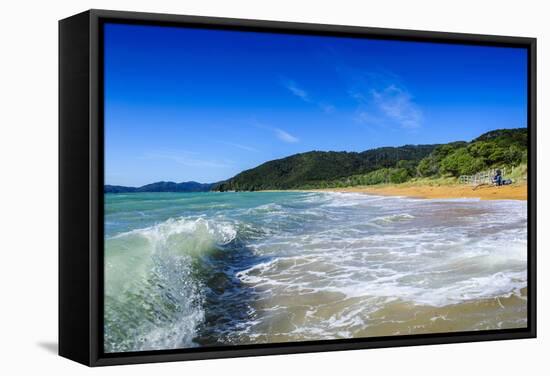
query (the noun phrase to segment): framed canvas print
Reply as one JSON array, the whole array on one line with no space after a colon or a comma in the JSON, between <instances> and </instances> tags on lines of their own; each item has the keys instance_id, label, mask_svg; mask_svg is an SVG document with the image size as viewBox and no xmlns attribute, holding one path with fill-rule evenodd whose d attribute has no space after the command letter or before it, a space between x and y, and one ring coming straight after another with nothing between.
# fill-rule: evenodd
<instances>
[{"instance_id":1,"label":"framed canvas print","mask_svg":"<svg viewBox=\"0 0 550 376\"><path fill-rule=\"evenodd\" d=\"M507 339L529 338L536 336L535 181L536 70L535 39L526 38L93 10L60 21L60 145L59 354L89 366Z\"/></svg>"}]
</instances>

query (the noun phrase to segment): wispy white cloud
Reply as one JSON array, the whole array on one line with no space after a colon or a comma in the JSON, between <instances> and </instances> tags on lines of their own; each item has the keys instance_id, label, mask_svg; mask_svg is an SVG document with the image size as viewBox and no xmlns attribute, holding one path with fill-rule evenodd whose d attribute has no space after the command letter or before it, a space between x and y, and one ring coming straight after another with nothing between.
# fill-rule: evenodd
<instances>
[{"instance_id":1,"label":"wispy white cloud","mask_svg":"<svg viewBox=\"0 0 550 376\"><path fill-rule=\"evenodd\" d=\"M278 138L282 141L288 143L295 143L300 142L298 138L283 130L279 128L273 128L273 130Z\"/></svg>"},{"instance_id":2,"label":"wispy white cloud","mask_svg":"<svg viewBox=\"0 0 550 376\"><path fill-rule=\"evenodd\" d=\"M308 93L303 89L298 86L294 81L286 79L283 80L283 85L294 95L306 102L311 103L311 100Z\"/></svg>"},{"instance_id":3,"label":"wispy white cloud","mask_svg":"<svg viewBox=\"0 0 550 376\"><path fill-rule=\"evenodd\" d=\"M403 87L395 83L387 84L387 80L384 80L386 85L380 87L380 82L371 79L363 90L358 89L350 90L348 93L351 98L357 102L356 118L359 122L364 123L381 125L386 124L395 124L404 129L415 129L422 126L423 118L423 113L419 105L416 104L412 95Z\"/></svg>"},{"instance_id":4,"label":"wispy white cloud","mask_svg":"<svg viewBox=\"0 0 550 376\"><path fill-rule=\"evenodd\" d=\"M254 152L258 152L259 150L253 147L241 144L231 142L221 141L219 142L221 143L230 146L247 151Z\"/></svg>"},{"instance_id":5,"label":"wispy white cloud","mask_svg":"<svg viewBox=\"0 0 550 376\"><path fill-rule=\"evenodd\" d=\"M330 114L334 112L335 112L336 109L334 105L323 103L318 103L319 106L325 113Z\"/></svg>"},{"instance_id":6,"label":"wispy white cloud","mask_svg":"<svg viewBox=\"0 0 550 376\"><path fill-rule=\"evenodd\" d=\"M371 93L374 101L380 110L389 118L401 125L401 127L411 129L420 127L423 118L423 114L421 110L414 102L411 95L403 89L393 84L380 91L372 89Z\"/></svg>"},{"instance_id":7,"label":"wispy white cloud","mask_svg":"<svg viewBox=\"0 0 550 376\"><path fill-rule=\"evenodd\" d=\"M348 93L350 97L356 101L360 104L367 104L369 100L367 96L366 96L362 93L358 91L352 90L351 89Z\"/></svg>"},{"instance_id":8,"label":"wispy white cloud","mask_svg":"<svg viewBox=\"0 0 550 376\"><path fill-rule=\"evenodd\" d=\"M272 132L275 136L275 137L281 141L288 143L297 143L301 140L299 138L291 134L287 131L280 128L270 126L259 122L253 119L252 123L255 127L266 130Z\"/></svg>"},{"instance_id":9,"label":"wispy white cloud","mask_svg":"<svg viewBox=\"0 0 550 376\"><path fill-rule=\"evenodd\" d=\"M324 112L328 114L333 113L336 108L332 105L328 103L319 101L313 99L309 92L304 89L291 79L283 78L281 80L284 87L292 94L307 103L313 104L320 108Z\"/></svg>"},{"instance_id":10,"label":"wispy white cloud","mask_svg":"<svg viewBox=\"0 0 550 376\"><path fill-rule=\"evenodd\" d=\"M359 110L356 115L355 118L356 121L363 124L370 125L378 126L383 124L383 119L380 117L375 115L368 111L364 110Z\"/></svg>"},{"instance_id":11,"label":"wispy white cloud","mask_svg":"<svg viewBox=\"0 0 550 376\"><path fill-rule=\"evenodd\" d=\"M232 167L232 163L229 161L224 161L206 158L202 158L199 153L188 151L151 151L153 152L148 152L143 155L143 159L163 159L175 162L182 165L189 167L220 168Z\"/></svg>"}]
</instances>

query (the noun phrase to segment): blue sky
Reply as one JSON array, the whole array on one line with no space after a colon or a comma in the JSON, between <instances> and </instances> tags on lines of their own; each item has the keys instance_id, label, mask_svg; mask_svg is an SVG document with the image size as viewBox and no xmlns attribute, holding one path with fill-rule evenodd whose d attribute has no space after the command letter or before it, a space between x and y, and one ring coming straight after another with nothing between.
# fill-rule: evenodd
<instances>
[{"instance_id":1,"label":"blue sky","mask_svg":"<svg viewBox=\"0 0 550 376\"><path fill-rule=\"evenodd\" d=\"M312 150L361 151L382 146L437 143L471 139L491 129L525 127L527 120L527 53L524 49L293 35L151 26L107 24L105 28L105 183L136 186L162 180L212 182L223 180L266 161Z\"/></svg>"}]
</instances>

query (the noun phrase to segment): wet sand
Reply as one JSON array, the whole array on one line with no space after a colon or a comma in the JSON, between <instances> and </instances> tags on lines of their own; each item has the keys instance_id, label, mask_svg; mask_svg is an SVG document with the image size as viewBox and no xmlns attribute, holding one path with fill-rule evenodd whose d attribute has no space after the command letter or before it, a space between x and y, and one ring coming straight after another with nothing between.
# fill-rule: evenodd
<instances>
[{"instance_id":1,"label":"wet sand","mask_svg":"<svg viewBox=\"0 0 550 376\"><path fill-rule=\"evenodd\" d=\"M340 192L348 192L395 196L402 196L433 199L436 198L478 198L484 200L527 200L527 184L516 184L505 186L480 186L476 188L469 185L444 185L440 186L420 185L415 186L406 184L398 185L387 185L363 186L340 188L320 189L315 191Z\"/></svg>"},{"instance_id":2,"label":"wet sand","mask_svg":"<svg viewBox=\"0 0 550 376\"><path fill-rule=\"evenodd\" d=\"M256 311L269 314L272 319L261 324L261 335L250 336L246 333L237 340L242 344L277 343L316 340L320 334L325 339L368 338L386 336L462 332L504 329L523 328L527 327L527 287L516 293L499 297L467 300L459 303L438 307L407 302L399 299L393 302L387 303L384 307L369 313L361 312L352 317L347 316L363 304L361 298L346 298L339 293L321 292L313 293L307 298L302 297L298 305L292 297L273 296L256 302ZM337 333L325 333L322 328L327 323L343 320L349 324L347 329ZM319 329L314 332L299 329L313 326ZM282 308L274 311L273 306Z\"/></svg>"}]
</instances>

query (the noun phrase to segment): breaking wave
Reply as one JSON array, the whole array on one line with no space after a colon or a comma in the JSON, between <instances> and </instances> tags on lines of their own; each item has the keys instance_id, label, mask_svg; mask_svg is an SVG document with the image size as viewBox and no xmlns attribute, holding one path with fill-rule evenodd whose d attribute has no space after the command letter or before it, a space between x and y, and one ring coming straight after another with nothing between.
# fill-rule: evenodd
<instances>
[{"instance_id":1,"label":"breaking wave","mask_svg":"<svg viewBox=\"0 0 550 376\"><path fill-rule=\"evenodd\" d=\"M157 225L120 234L106 239L105 246L105 352L115 352L178 348L195 346L193 340L197 334L197 328L205 319L204 302L204 284L199 277L194 264L216 252L224 245L229 243L235 239L237 232L233 224L226 222L217 223L202 218L192 219L168 219Z\"/></svg>"}]
</instances>

